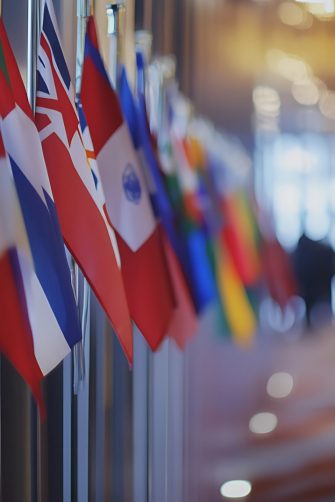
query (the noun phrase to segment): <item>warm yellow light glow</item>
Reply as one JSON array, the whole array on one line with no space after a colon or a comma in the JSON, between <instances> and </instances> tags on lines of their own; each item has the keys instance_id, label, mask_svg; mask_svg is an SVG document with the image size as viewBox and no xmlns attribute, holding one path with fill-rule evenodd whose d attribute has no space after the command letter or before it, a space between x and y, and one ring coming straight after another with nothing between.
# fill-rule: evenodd
<instances>
[{"instance_id":1,"label":"warm yellow light glow","mask_svg":"<svg viewBox=\"0 0 335 502\"><path fill-rule=\"evenodd\" d=\"M291 393L293 389L293 376L286 372L277 372L272 375L269 379L267 383L267 392L271 397L279 399L287 397Z\"/></svg>"},{"instance_id":2,"label":"warm yellow light glow","mask_svg":"<svg viewBox=\"0 0 335 502\"><path fill-rule=\"evenodd\" d=\"M301 3L307 5L323 4L326 1L324 0L296 0L297 3Z\"/></svg>"},{"instance_id":3,"label":"warm yellow light glow","mask_svg":"<svg viewBox=\"0 0 335 502\"><path fill-rule=\"evenodd\" d=\"M281 21L285 24L289 26L299 27L306 23L306 18L312 18L308 14L305 9L296 3L285 1L280 4L278 10L278 14Z\"/></svg>"},{"instance_id":4,"label":"warm yellow light glow","mask_svg":"<svg viewBox=\"0 0 335 502\"><path fill-rule=\"evenodd\" d=\"M304 3L309 12L318 17L322 19L332 18L335 13L335 4L334 0L295 0L300 3Z\"/></svg>"},{"instance_id":5,"label":"warm yellow light glow","mask_svg":"<svg viewBox=\"0 0 335 502\"><path fill-rule=\"evenodd\" d=\"M320 91L318 83L315 79L311 78L305 78L300 80L294 81L292 85L292 94L294 98L298 103L303 105L308 106L316 105L320 98Z\"/></svg>"},{"instance_id":6,"label":"warm yellow light glow","mask_svg":"<svg viewBox=\"0 0 335 502\"><path fill-rule=\"evenodd\" d=\"M308 11L315 16L322 19L328 19L333 17L334 15L334 5L333 1L329 2L328 1L323 3L309 4L307 6Z\"/></svg>"},{"instance_id":7,"label":"warm yellow light glow","mask_svg":"<svg viewBox=\"0 0 335 502\"><path fill-rule=\"evenodd\" d=\"M225 498L235 499L239 499L247 497L251 493L252 486L250 482L246 480L232 480L223 484L220 489L220 494Z\"/></svg>"},{"instance_id":8,"label":"warm yellow light glow","mask_svg":"<svg viewBox=\"0 0 335 502\"><path fill-rule=\"evenodd\" d=\"M279 74L286 79L292 82L308 78L311 74L311 70L309 66L302 59L298 57L284 52L276 49L270 49L267 54L267 63L270 69L275 72Z\"/></svg>"},{"instance_id":9,"label":"warm yellow light glow","mask_svg":"<svg viewBox=\"0 0 335 502\"><path fill-rule=\"evenodd\" d=\"M279 115L280 107L280 98L278 92L274 89L270 87L266 86L257 86L253 91L253 100L255 109L258 114L270 117L275 117Z\"/></svg>"},{"instance_id":10,"label":"warm yellow light glow","mask_svg":"<svg viewBox=\"0 0 335 502\"><path fill-rule=\"evenodd\" d=\"M327 118L332 119L330 120L335 120L335 92L333 92L326 90L326 91L322 93L321 98L319 103L319 107L322 114Z\"/></svg>"},{"instance_id":11,"label":"warm yellow light glow","mask_svg":"<svg viewBox=\"0 0 335 502\"><path fill-rule=\"evenodd\" d=\"M277 426L278 420L275 414L267 412L256 413L250 420L249 425L249 430L255 434L267 434L273 431Z\"/></svg>"}]
</instances>

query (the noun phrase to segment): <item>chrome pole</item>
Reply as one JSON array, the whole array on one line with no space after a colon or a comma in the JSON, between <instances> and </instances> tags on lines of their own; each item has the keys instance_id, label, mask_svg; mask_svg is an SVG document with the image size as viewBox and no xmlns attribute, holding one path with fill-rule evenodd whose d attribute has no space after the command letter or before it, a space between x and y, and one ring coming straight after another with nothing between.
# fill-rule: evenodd
<instances>
[{"instance_id":1,"label":"chrome pole","mask_svg":"<svg viewBox=\"0 0 335 502\"><path fill-rule=\"evenodd\" d=\"M73 371L73 388L76 395L80 392L80 383L84 381L86 372L85 353L84 347L87 340L87 336L89 328L88 323L89 315L90 289L86 280L82 275L76 262L72 259L71 265L73 280L73 285L78 308L81 315L81 326L83 339L74 347L73 354L73 360L74 364ZM76 91L77 101L80 92L84 54L86 27L88 18L91 13L91 0L77 0L77 36L76 59Z\"/></svg>"},{"instance_id":2,"label":"chrome pole","mask_svg":"<svg viewBox=\"0 0 335 502\"><path fill-rule=\"evenodd\" d=\"M135 337L137 362L134 356L134 403L135 419L144 425L142 433L143 438L136 436L136 424L134 424L134 448L137 462L134 467L135 474L134 491L135 496L137 490L141 490L142 500L153 501L153 491L154 483L153 476L154 472L153 465L154 442L153 440L154 418L154 356L150 351L139 333L134 333L138 336ZM135 32L135 51L143 54L148 64L151 58L153 36L151 32L146 30L140 30ZM141 391L141 395L138 397L138 386L137 382L140 378L144 380ZM140 483L140 477L146 475L147 484L143 487ZM136 403L142 399L145 401L145 409ZM145 82L144 78L139 87L144 87L136 90L144 91ZM136 85L139 85L138 79L136 79Z\"/></svg>"},{"instance_id":3,"label":"chrome pole","mask_svg":"<svg viewBox=\"0 0 335 502\"><path fill-rule=\"evenodd\" d=\"M37 59L38 46L40 34L40 24L41 4L40 0L28 0L28 25L27 48L27 92L29 101L33 111L35 113L36 90L36 81Z\"/></svg>"},{"instance_id":4,"label":"chrome pole","mask_svg":"<svg viewBox=\"0 0 335 502\"><path fill-rule=\"evenodd\" d=\"M28 8L27 53L27 61L26 84L28 99L33 112L35 114L36 102L36 82L37 60L40 31L41 0L28 0ZM42 444L42 434L41 423L32 398L30 398L30 446L31 468L31 474L32 492L39 502L42 496L42 470L41 466Z\"/></svg>"},{"instance_id":5,"label":"chrome pole","mask_svg":"<svg viewBox=\"0 0 335 502\"><path fill-rule=\"evenodd\" d=\"M112 476L113 492L117 500L124 500L131 497L129 483L125 483L127 472L126 466L132 462L133 440L132 418L133 416L133 394L132 390L133 378L133 372L131 373L128 366L116 337L113 337L111 366L108 378L112 378L110 389L112 404L112 412L109 425L112 432L111 438L113 444L118 446L112 450L112 465L119 465L119 469L114 469ZM119 85L119 66L124 63L125 22L126 20L126 4L125 0L114 0L106 6L106 11L108 23L107 31L109 40L108 71L111 82L117 92ZM122 451L124 460L121 465L118 457L117 448ZM135 500L140 500L137 496Z\"/></svg>"},{"instance_id":6,"label":"chrome pole","mask_svg":"<svg viewBox=\"0 0 335 502\"><path fill-rule=\"evenodd\" d=\"M142 53L144 57L147 64L151 63L152 53L153 36L151 32L147 30L137 30L135 34L135 39L136 51Z\"/></svg>"},{"instance_id":7,"label":"chrome pole","mask_svg":"<svg viewBox=\"0 0 335 502\"><path fill-rule=\"evenodd\" d=\"M85 38L86 30L87 20L91 13L91 0L77 0L77 39L76 62L76 93L78 94L80 91L82 70L84 55Z\"/></svg>"},{"instance_id":8,"label":"chrome pole","mask_svg":"<svg viewBox=\"0 0 335 502\"><path fill-rule=\"evenodd\" d=\"M108 22L108 26L107 30L109 39L109 60L108 69L110 78L115 89L118 89L118 66L124 62L124 43L125 21L126 8L125 5L125 0L114 0L114 1L106 5L106 10Z\"/></svg>"}]
</instances>

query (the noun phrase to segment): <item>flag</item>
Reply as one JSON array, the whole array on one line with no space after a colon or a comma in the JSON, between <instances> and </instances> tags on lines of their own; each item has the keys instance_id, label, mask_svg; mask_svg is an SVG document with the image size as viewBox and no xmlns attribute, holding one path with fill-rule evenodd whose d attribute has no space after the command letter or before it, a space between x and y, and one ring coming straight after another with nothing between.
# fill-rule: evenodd
<instances>
[{"instance_id":1,"label":"flag","mask_svg":"<svg viewBox=\"0 0 335 502\"><path fill-rule=\"evenodd\" d=\"M222 208L224 219L224 238L226 245L229 249L236 268L243 282L247 286L255 285L260 278L261 270L260 260L255 233L255 225L251 211L251 207L248 204L246 197L241 192L237 192L226 195L222 197Z\"/></svg>"},{"instance_id":2,"label":"flag","mask_svg":"<svg viewBox=\"0 0 335 502\"><path fill-rule=\"evenodd\" d=\"M0 350L7 358L30 387L39 406L42 419L45 413L40 386L43 375L35 356L33 340L28 314L20 268L18 261L18 253L26 254L27 273L33 274L33 268L30 262L30 254L22 216L13 181L8 164L2 139L0 135L0 278L0 314L1 318L0 341Z\"/></svg>"},{"instance_id":3,"label":"flag","mask_svg":"<svg viewBox=\"0 0 335 502\"><path fill-rule=\"evenodd\" d=\"M108 224L105 213L98 196L87 157L79 125L78 115L75 107L74 94L68 70L59 39L55 16L51 2L46 0L44 4L42 28L38 57L37 82L36 123L39 131L58 214L63 238L109 318L129 361L132 361L132 327L120 267L119 255L115 235Z\"/></svg>"},{"instance_id":4,"label":"flag","mask_svg":"<svg viewBox=\"0 0 335 502\"><path fill-rule=\"evenodd\" d=\"M291 298L296 295L298 290L297 283L294 273L293 267L288 254L279 242L275 236L264 235L262 238L261 251L264 278L270 295L275 302L284 310L287 306Z\"/></svg>"},{"instance_id":5,"label":"flag","mask_svg":"<svg viewBox=\"0 0 335 502\"><path fill-rule=\"evenodd\" d=\"M178 217L178 221L181 228L181 242L183 243L187 259L184 266L191 285L195 305L198 312L202 311L211 303L217 299L217 286L213 268L210 259L209 250L210 246L209 239L209 230L212 224L209 225L205 220L205 212L200 202L199 185L199 180L196 172L191 165L186 154L185 144L173 131L171 134L171 145L175 157L176 173L176 184L179 185L180 197L180 201L179 205L181 209Z\"/></svg>"},{"instance_id":6,"label":"flag","mask_svg":"<svg viewBox=\"0 0 335 502\"><path fill-rule=\"evenodd\" d=\"M144 98L143 94L139 96L142 108L137 108L128 84L124 69L121 74L121 99L132 136L134 145L139 154L145 172L155 216L160 221L162 228L162 233L165 255L167 259L174 292L176 300L176 305L169 331L169 336L174 339L180 348L184 348L186 341L192 337L197 329L197 318L188 284L184 274L183 266L186 261L182 259L183 250L180 244L175 224L175 215L167 193L159 167L158 159L153 148L146 118Z\"/></svg>"},{"instance_id":7,"label":"flag","mask_svg":"<svg viewBox=\"0 0 335 502\"><path fill-rule=\"evenodd\" d=\"M230 254L229 249L225 248L223 242L219 240L217 244L217 263L218 285L224 312L231 333L235 341L242 346L247 346L251 342L257 326L255 315L252 308L240 277L236 269L235 264Z\"/></svg>"},{"instance_id":8,"label":"flag","mask_svg":"<svg viewBox=\"0 0 335 502\"><path fill-rule=\"evenodd\" d=\"M71 284L69 268L66 259L64 245L60 232L51 189L44 160L39 136L32 118L32 114L20 75L3 26L0 21L0 112L2 119L2 134L17 192L33 259L34 275L29 281L24 273L22 273L30 322L34 339L34 349L36 358L43 374L49 373L81 338L81 334L76 306ZM24 269L24 263L20 262L20 266Z\"/></svg>"},{"instance_id":9,"label":"flag","mask_svg":"<svg viewBox=\"0 0 335 502\"><path fill-rule=\"evenodd\" d=\"M174 304L174 299L161 239L161 229L156 223L150 202L145 180L135 151L131 139L127 124L124 122L118 98L109 81L99 50L93 16L89 18L87 28L81 91L81 101L90 132L96 156L96 161L106 200L106 205L109 219L116 233L121 259L123 277L131 316L152 349L156 350L166 334L171 320Z\"/></svg>"}]
</instances>

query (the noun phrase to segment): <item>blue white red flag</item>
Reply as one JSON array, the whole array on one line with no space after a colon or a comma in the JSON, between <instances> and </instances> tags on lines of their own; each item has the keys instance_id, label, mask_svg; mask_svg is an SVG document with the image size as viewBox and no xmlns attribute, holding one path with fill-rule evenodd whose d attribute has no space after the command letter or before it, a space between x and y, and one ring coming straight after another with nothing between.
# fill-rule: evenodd
<instances>
[{"instance_id":1,"label":"blue white red flag","mask_svg":"<svg viewBox=\"0 0 335 502\"><path fill-rule=\"evenodd\" d=\"M20 260L30 322L33 334L35 356L44 375L52 370L81 338L77 310L71 284L69 268L66 260L64 244L60 232L51 189L38 133L32 118L32 113L24 90L24 86L18 70L3 27L1 24L0 35L4 58L0 67L0 112L2 119L2 133L22 212L32 257L34 269L34 275L26 274L24 261Z\"/></svg>"},{"instance_id":2,"label":"blue white red flag","mask_svg":"<svg viewBox=\"0 0 335 502\"><path fill-rule=\"evenodd\" d=\"M34 346L25 297L24 288L18 258L18 253L26 263L26 274L32 276L34 272L28 241L16 191L1 136L0 137L0 278L0 314L1 318L0 341L0 350L12 364L30 387L40 407L42 416L44 412L44 408L41 395L40 385L43 375L34 354Z\"/></svg>"}]
</instances>

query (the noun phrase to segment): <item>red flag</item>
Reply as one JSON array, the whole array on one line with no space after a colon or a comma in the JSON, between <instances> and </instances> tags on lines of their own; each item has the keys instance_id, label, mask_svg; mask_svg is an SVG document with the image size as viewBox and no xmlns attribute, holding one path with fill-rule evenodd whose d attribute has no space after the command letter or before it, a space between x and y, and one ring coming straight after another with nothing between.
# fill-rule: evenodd
<instances>
[{"instance_id":1,"label":"red flag","mask_svg":"<svg viewBox=\"0 0 335 502\"><path fill-rule=\"evenodd\" d=\"M132 329L123 281L119 265L119 254L115 236L107 221L104 211L99 199L87 158L74 101L74 95L69 74L61 48L54 13L50 2L46 1L44 9L41 39L39 50L37 84L37 105L36 122L39 129L44 154L64 239L69 249L79 265L110 320L129 361L132 361Z\"/></svg>"},{"instance_id":2,"label":"red flag","mask_svg":"<svg viewBox=\"0 0 335 502\"><path fill-rule=\"evenodd\" d=\"M222 208L225 221L223 232L223 237L226 245L229 250L237 271L244 285L251 286L255 284L260 278L261 267L260 260L256 244L255 231L250 210L242 193L236 193L228 195L222 199Z\"/></svg>"},{"instance_id":3,"label":"red flag","mask_svg":"<svg viewBox=\"0 0 335 502\"><path fill-rule=\"evenodd\" d=\"M262 253L262 261L265 279L270 295L273 299L283 309L285 308L292 297L297 294L297 285L290 259L287 253L274 236L269 237L265 236L263 240L261 249Z\"/></svg>"},{"instance_id":4,"label":"red flag","mask_svg":"<svg viewBox=\"0 0 335 502\"><path fill-rule=\"evenodd\" d=\"M186 282L181 266L173 249L165 232L164 233L163 237L164 241L164 246L176 299L176 304L169 330L169 336L175 341L179 348L183 350L192 337L196 334L198 327L198 321L187 283Z\"/></svg>"}]
</instances>

